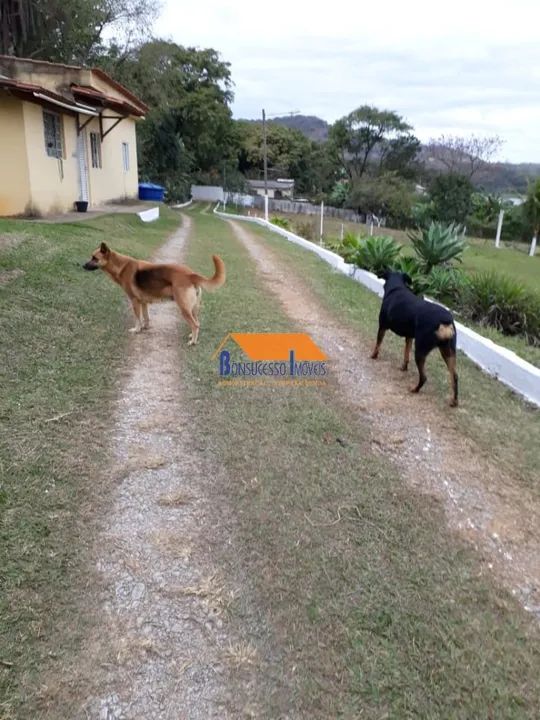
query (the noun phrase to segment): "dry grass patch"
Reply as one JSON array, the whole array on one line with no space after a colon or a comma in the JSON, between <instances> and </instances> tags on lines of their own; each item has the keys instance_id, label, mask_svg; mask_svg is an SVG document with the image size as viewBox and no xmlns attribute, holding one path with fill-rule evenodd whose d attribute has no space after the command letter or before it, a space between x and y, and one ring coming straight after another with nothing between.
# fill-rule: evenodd
<instances>
[{"instance_id":1,"label":"dry grass patch","mask_svg":"<svg viewBox=\"0 0 540 720\"><path fill-rule=\"evenodd\" d=\"M195 499L194 496L185 490L180 489L166 494L161 495L158 499L158 505L165 507L180 507L189 504Z\"/></svg>"},{"instance_id":2,"label":"dry grass patch","mask_svg":"<svg viewBox=\"0 0 540 720\"><path fill-rule=\"evenodd\" d=\"M178 535L171 533L161 532L155 534L153 538L155 546L172 557L181 560L186 561L190 559L193 552L193 547L191 543L187 543Z\"/></svg>"},{"instance_id":3,"label":"dry grass patch","mask_svg":"<svg viewBox=\"0 0 540 720\"><path fill-rule=\"evenodd\" d=\"M256 648L248 642L243 642L231 643L226 649L224 653L224 658L230 665L236 669L240 669L257 664L258 658L258 653Z\"/></svg>"},{"instance_id":4,"label":"dry grass patch","mask_svg":"<svg viewBox=\"0 0 540 720\"><path fill-rule=\"evenodd\" d=\"M198 598L208 611L215 615L220 615L227 611L236 598L236 592L230 589L227 589L223 581L215 574L201 579L197 585L190 586L182 588L178 588L174 591L179 594Z\"/></svg>"}]
</instances>

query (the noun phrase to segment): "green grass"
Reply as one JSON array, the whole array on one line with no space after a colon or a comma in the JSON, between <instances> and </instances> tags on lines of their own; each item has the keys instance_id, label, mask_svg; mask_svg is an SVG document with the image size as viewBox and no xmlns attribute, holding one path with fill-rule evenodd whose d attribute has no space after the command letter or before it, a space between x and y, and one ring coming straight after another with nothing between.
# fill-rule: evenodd
<instances>
[{"instance_id":1,"label":"green grass","mask_svg":"<svg viewBox=\"0 0 540 720\"><path fill-rule=\"evenodd\" d=\"M476 556L447 530L442 508L432 499L409 492L391 466L371 454L366 440L370 429L339 404L332 384L325 388L224 388L217 385L217 362L209 358L227 331L297 330L257 276L254 264L223 221L193 211L196 235L189 249L189 265L203 267L212 251L221 254L227 264L228 282L217 294L205 294L200 346L183 352L186 401L197 407L193 429L200 445L226 468L226 483L215 485L216 507L226 498L235 515L235 527L230 546L218 549L223 567L238 568L256 594L258 608L270 632L270 649L260 654L272 662L262 665L258 687L261 717L299 716L316 720L366 718L480 719L537 717L539 699L537 631L512 598L495 587L481 571ZM328 306L355 328L372 325L377 301L345 278L336 276L314 257L265 232L264 237L322 298L331 290ZM492 382L488 390L506 402L508 424L513 416L531 422L533 414ZM458 422L481 423L469 384L473 367L463 371L465 409ZM249 594L243 591L237 601L236 613L241 621ZM479 394L485 391L484 379L478 374ZM264 638L249 638L264 647ZM343 443L327 441L339 437Z\"/></svg>"},{"instance_id":2,"label":"green grass","mask_svg":"<svg viewBox=\"0 0 540 720\"><path fill-rule=\"evenodd\" d=\"M496 249L487 244L487 240L473 240L464 253L462 267L467 272L494 270L511 276L529 288L540 292L540 255L531 259L523 252L509 248ZM463 318L465 324L491 340L513 351L528 362L540 368L540 348L529 344L523 337L505 335L494 328L481 326ZM406 246L404 254L413 254L405 231L382 228L380 233L390 235ZM294 222L314 222L315 234L317 238L318 228L317 219L309 216L278 213L279 217L287 217L292 223L290 230L294 231ZM326 234L336 238L340 236L341 221L331 218L325 221ZM365 232L367 226L351 223L345 223L345 232L350 231L356 233ZM462 320L457 313L457 319Z\"/></svg>"},{"instance_id":3,"label":"green grass","mask_svg":"<svg viewBox=\"0 0 540 720\"><path fill-rule=\"evenodd\" d=\"M526 403L501 383L487 376L464 356L460 354L459 364L461 407L457 413L449 414L449 422L474 440L490 455L494 455L513 476L540 496L540 484L538 480L538 468L540 461L540 412ZM307 251L254 224L248 227L283 256L290 265L301 277L309 276L311 290L327 307L346 322L365 341L366 355L370 351L376 336L380 301L377 296L349 278L335 272L314 254ZM444 396L447 390L447 375L444 365L434 356L429 357L427 367L431 389L426 386L426 390ZM402 361L402 340L389 333L385 339L383 349L384 355L392 357L397 367Z\"/></svg>"},{"instance_id":4,"label":"green grass","mask_svg":"<svg viewBox=\"0 0 540 720\"><path fill-rule=\"evenodd\" d=\"M0 665L0 717L35 718L34 703L39 669L69 666L70 646L76 644L82 615L76 613L77 597L89 580L79 577L80 563L107 489L93 485L107 465L108 425L117 376L123 360L127 339L127 306L122 291L101 272L87 273L81 267L101 241L108 241L114 249L145 257L178 225L178 216L163 208L161 220L146 226L136 216L112 215L79 224L53 224L0 220L0 321L3 357L0 366L0 643L0 659L13 665Z\"/></svg>"},{"instance_id":5,"label":"green grass","mask_svg":"<svg viewBox=\"0 0 540 720\"><path fill-rule=\"evenodd\" d=\"M494 239L490 240L467 237L469 246L463 257L463 267L466 272L485 271L492 270L507 274L535 290L540 292L540 252L533 258L527 257L528 245L524 243L520 244L519 249L503 243L500 249L494 248ZM296 215L281 213L275 213L279 216L286 217L293 223L298 222L302 223L312 222L314 230L314 237L318 239L320 219L316 216ZM411 245L406 231L383 227L379 228L374 226L374 234L390 235L400 243L406 246ZM325 237L339 238L341 231L341 220L333 218L326 218L324 222ZM370 232L366 225L353 223L344 223L344 232L351 232L355 234Z\"/></svg>"}]
</instances>

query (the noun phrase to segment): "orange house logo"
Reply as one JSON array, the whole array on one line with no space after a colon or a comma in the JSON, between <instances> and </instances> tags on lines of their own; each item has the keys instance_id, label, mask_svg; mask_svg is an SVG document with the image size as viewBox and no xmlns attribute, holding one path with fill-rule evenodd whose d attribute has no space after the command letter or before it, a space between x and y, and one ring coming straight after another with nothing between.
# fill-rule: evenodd
<instances>
[{"instance_id":1,"label":"orange house logo","mask_svg":"<svg viewBox=\"0 0 540 720\"><path fill-rule=\"evenodd\" d=\"M323 383L328 373L328 357L306 333L229 333L223 340L212 356L213 360L218 359L220 381L225 384L232 383L239 384L263 382L267 383L304 384L308 382ZM235 353L241 351L242 359L235 359L231 353L234 348Z\"/></svg>"}]
</instances>

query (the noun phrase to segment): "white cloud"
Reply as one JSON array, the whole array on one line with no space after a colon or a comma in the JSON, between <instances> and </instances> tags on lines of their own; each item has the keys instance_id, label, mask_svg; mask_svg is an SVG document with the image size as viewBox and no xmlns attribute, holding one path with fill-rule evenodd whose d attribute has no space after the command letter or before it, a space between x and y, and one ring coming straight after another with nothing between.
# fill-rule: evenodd
<instances>
[{"instance_id":1,"label":"white cloud","mask_svg":"<svg viewBox=\"0 0 540 720\"><path fill-rule=\"evenodd\" d=\"M397 111L411 123L422 140L443 132L458 134L498 134L506 141L500 158L515 161L540 161L539 133L540 107L540 44L537 39L540 10L533 0L515 0L513 4L499 0L455 0L450 5L426 0L390 0L380 5L337 0L320 7L305 0L287 4L256 4L242 0L230 0L226 6L216 0L180 4L168 0L155 31L187 46L212 47L220 51L224 59L231 62L235 91L234 113L236 117L259 117L263 105L270 114L296 110L320 116L330 122L366 102Z\"/></svg>"}]
</instances>

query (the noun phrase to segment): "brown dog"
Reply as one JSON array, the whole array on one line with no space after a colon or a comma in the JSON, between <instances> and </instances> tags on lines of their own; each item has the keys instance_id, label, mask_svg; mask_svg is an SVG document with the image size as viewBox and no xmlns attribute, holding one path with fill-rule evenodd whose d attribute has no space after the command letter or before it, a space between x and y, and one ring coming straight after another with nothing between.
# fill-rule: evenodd
<instances>
[{"instance_id":1,"label":"brown dog","mask_svg":"<svg viewBox=\"0 0 540 720\"><path fill-rule=\"evenodd\" d=\"M202 288L211 290L219 288L224 284L226 276L224 264L220 257L213 255L215 270L213 278L207 278L196 273L186 266L175 264L160 264L147 262L117 253L108 247L106 243L101 243L100 247L93 252L91 259L82 267L90 271L101 269L126 292L131 302L136 319L136 326L129 331L138 333L149 327L148 304L168 299L174 300L191 329L189 345L197 344L200 325L198 317Z\"/></svg>"}]
</instances>

